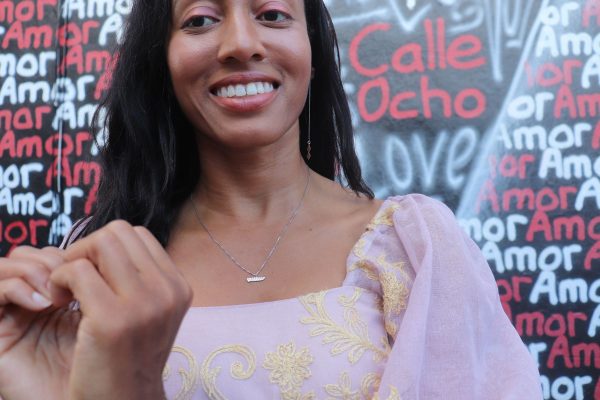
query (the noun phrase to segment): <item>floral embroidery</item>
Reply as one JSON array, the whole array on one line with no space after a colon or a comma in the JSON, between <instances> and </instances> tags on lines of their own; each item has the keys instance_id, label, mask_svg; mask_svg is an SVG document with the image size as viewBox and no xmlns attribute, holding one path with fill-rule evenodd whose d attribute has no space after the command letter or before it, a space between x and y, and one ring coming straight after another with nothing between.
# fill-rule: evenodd
<instances>
[{"instance_id":1,"label":"floral embroidery","mask_svg":"<svg viewBox=\"0 0 600 400\"><path fill-rule=\"evenodd\" d=\"M388 397L384 400L402 400L397 388L389 384L390 390ZM380 399L379 394L380 393L376 393L372 399L373 400L383 400L385 399Z\"/></svg>"},{"instance_id":2,"label":"floral embroidery","mask_svg":"<svg viewBox=\"0 0 600 400\"><path fill-rule=\"evenodd\" d=\"M354 292L351 297L344 295L343 294L339 296L338 301L339 304L346 308L350 308L354 307L356 303L359 299L361 296L363 290L359 288L355 288Z\"/></svg>"},{"instance_id":3,"label":"floral embroidery","mask_svg":"<svg viewBox=\"0 0 600 400\"><path fill-rule=\"evenodd\" d=\"M195 357L191 351L180 346L173 346L171 353L178 353L184 356L188 363L189 370L186 371L184 368L179 368L178 372L182 382L182 386L175 396L174 400L187 400L192 398L198 384L198 366ZM169 379L171 374L171 369L168 363L163 371L162 379L165 381Z\"/></svg>"},{"instance_id":4,"label":"floral embroidery","mask_svg":"<svg viewBox=\"0 0 600 400\"><path fill-rule=\"evenodd\" d=\"M263 364L264 368L271 371L269 378L270 382L278 385L282 398L287 400L296 399L311 399L315 397L313 392L302 395L300 391L304 380L308 379L311 375L311 371L308 367L313 361L313 357L306 347L300 350L296 351L294 343L290 342L291 343L279 345L276 352L270 352L266 354Z\"/></svg>"},{"instance_id":5,"label":"floral embroidery","mask_svg":"<svg viewBox=\"0 0 600 400\"><path fill-rule=\"evenodd\" d=\"M349 267L348 272L351 272L358 269L362 271L368 279L376 281L378 279L378 275L376 266L370 261L366 259L360 259L355 262Z\"/></svg>"},{"instance_id":6,"label":"floral embroidery","mask_svg":"<svg viewBox=\"0 0 600 400\"><path fill-rule=\"evenodd\" d=\"M387 207L377 213L377 214L369 224L366 230L373 230L376 226L380 225L393 226L393 215L401 206L397 203L392 203Z\"/></svg>"},{"instance_id":7,"label":"floral embroidery","mask_svg":"<svg viewBox=\"0 0 600 400\"><path fill-rule=\"evenodd\" d=\"M361 383L361 392L365 399L371 399L373 394L378 390L381 382L381 378L378 374L374 373L368 373L363 379Z\"/></svg>"},{"instance_id":8,"label":"floral embroidery","mask_svg":"<svg viewBox=\"0 0 600 400\"><path fill-rule=\"evenodd\" d=\"M383 311L385 322L386 331L391 337L395 337L398 329L393 317L400 315L402 311L406 309L410 292L407 283L412 281L412 278L405 267L405 262L391 262L386 259L386 253L382 254L375 259L368 257L365 250L367 240L363 237L355 247L353 252L357 259L349 267L348 272L359 270L363 273L366 278L373 281L379 282L381 289L381 298L379 308ZM393 218L394 212L400 208L399 204L392 202L389 206L379 212L371 222L367 230L373 230L377 225L389 226L393 226Z\"/></svg>"},{"instance_id":9,"label":"floral embroidery","mask_svg":"<svg viewBox=\"0 0 600 400\"><path fill-rule=\"evenodd\" d=\"M404 262L388 262L384 254L377 257L377 262L383 271L379 274L379 279L381 286L383 302L383 306L386 332L392 337L396 336L398 328L392 317L397 316L407 308L408 300L410 293L409 289L405 283L412 280L410 276L406 271Z\"/></svg>"},{"instance_id":10,"label":"floral embroidery","mask_svg":"<svg viewBox=\"0 0 600 400\"><path fill-rule=\"evenodd\" d=\"M352 251L356 257L360 259L364 259L366 256L365 250L366 242L366 238L362 238L358 240L358 241L354 246Z\"/></svg>"},{"instance_id":11,"label":"floral embroidery","mask_svg":"<svg viewBox=\"0 0 600 400\"><path fill-rule=\"evenodd\" d=\"M332 397L328 397L327 400L341 399L348 400L371 399L373 395L378 389L381 380L380 376L375 373L369 373L362 379L361 384L360 391L357 389L353 390L352 388L350 376L347 372L343 372L339 379L338 384L331 384L325 385L325 391Z\"/></svg>"},{"instance_id":12,"label":"floral embroidery","mask_svg":"<svg viewBox=\"0 0 600 400\"><path fill-rule=\"evenodd\" d=\"M398 330L396 323L392 320L386 318L384 322L385 328L386 331L391 338L395 338L397 334Z\"/></svg>"},{"instance_id":13,"label":"floral embroidery","mask_svg":"<svg viewBox=\"0 0 600 400\"><path fill-rule=\"evenodd\" d=\"M326 400L338 399L351 400L359 400L360 396L358 390L351 390L351 380L347 372L343 372L339 379L338 384L329 384L325 385L325 390L327 394L334 397L330 397Z\"/></svg>"},{"instance_id":14,"label":"floral embroidery","mask_svg":"<svg viewBox=\"0 0 600 400\"><path fill-rule=\"evenodd\" d=\"M256 358L254 352L246 346L242 345L227 345L219 348L208 355L202 364L200 371L200 375L202 386L204 391L210 399L215 399L222 400L227 398L216 388L216 379L222 367L218 366L211 368L211 364L218 355L225 353L235 353L241 355L245 360L247 364L247 369L245 370L241 362L237 361L232 364L230 368L230 373L233 378L240 380L249 378L254 374L256 367Z\"/></svg>"},{"instance_id":15,"label":"floral embroidery","mask_svg":"<svg viewBox=\"0 0 600 400\"><path fill-rule=\"evenodd\" d=\"M386 338L382 338L383 349L376 346L370 341L366 324L360 318L354 307L354 304L362 292L362 289L356 288L357 291L350 300L344 296L340 298L340 303L345 307L344 316L348 327L342 326L338 324L330 317L325 308L325 296L328 291L323 291L306 295L298 298L310 316L301 319L300 322L309 325L317 325L310 332L310 336L318 336L323 335L322 343L327 344L334 343L329 353L337 355L348 351L348 359L351 364L357 363L367 349L373 351L373 359L378 362L386 359L390 350Z\"/></svg>"},{"instance_id":16,"label":"floral embroidery","mask_svg":"<svg viewBox=\"0 0 600 400\"><path fill-rule=\"evenodd\" d=\"M408 297L410 292L404 283L399 280L394 272L390 271L384 271L380 276L381 287L382 285L384 312L389 315L396 315L407 308Z\"/></svg>"},{"instance_id":17,"label":"floral embroidery","mask_svg":"<svg viewBox=\"0 0 600 400\"><path fill-rule=\"evenodd\" d=\"M401 275L404 279L410 280L410 275L406 271L405 267L406 263L403 261L395 262L391 262L387 261L386 255L382 253L377 259L377 263L383 268L389 270L394 270Z\"/></svg>"}]
</instances>

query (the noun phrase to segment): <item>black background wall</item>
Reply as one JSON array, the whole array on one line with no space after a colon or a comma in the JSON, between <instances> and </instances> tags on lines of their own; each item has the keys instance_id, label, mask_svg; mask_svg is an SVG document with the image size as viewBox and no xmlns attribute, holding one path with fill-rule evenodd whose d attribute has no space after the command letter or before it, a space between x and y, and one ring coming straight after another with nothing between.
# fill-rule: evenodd
<instances>
[{"instance_id":1,"label":"black background wall","mask_svg":"<svg viewBox=\"0 0 600 400\"><path fill-rule=\"evenodd\" d=\"M600 399L600 278L600 0L331 0L326 1L338 30L345 86L350 99L359 152L367 180L379 197L412 192L426 193L443 201L456 211L460 223L481 247L496 276L504 308L540 366L545 399ZM132 0L76 0L0 1L0 255L19 244L56 245L75 220L90 211L96 193L99 175L94 138L101 144L105 133L89 131L90 118L109 81L108 68L116 56L114 49Z\"/></svg>"}]
</instances>

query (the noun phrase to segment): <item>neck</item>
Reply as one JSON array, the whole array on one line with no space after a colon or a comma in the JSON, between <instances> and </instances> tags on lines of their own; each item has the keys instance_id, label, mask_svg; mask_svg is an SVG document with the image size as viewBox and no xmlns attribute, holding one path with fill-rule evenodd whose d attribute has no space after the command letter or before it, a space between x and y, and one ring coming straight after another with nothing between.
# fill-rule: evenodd
<instances>
[{"instance_id":1,"label":"neck","mask_svg":"<svg viewBox=\"0 0 600 400\"><path fill-rule=\"evenodd\" d=\"M212 143L202 143L201 160L202 176L193 196L203 220L210 224L212 219L217 219L224 223L258 223L280 222L282 218L286 218L299 203L306 186L309 170L301 156L297 144L283 147L275 144L262 148L226 150L211 148Z\"/></svg>"}]
</instances>

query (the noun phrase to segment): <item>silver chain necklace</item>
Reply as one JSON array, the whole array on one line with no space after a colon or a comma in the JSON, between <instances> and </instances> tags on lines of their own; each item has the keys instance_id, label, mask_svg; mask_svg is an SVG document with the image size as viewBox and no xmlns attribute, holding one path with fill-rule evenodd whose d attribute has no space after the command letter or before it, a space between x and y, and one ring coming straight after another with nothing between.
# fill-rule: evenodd
<instances>
[{"instance_id":1,"label":"silver chain necklace","mask_svg":"<svg viewBox=\"0 0 600 400\"><path fill-rule=\"evenodd\" d=\"M190 194L190 199L196 218L200 224L207 233L212 242L219 247L222 252L238 267L250 275L246 279L248 283L259 282L263 281L267 278L263 275L260 275L270 259L273 255L278 247L280 242L285 235L289 227L299 212L302 206L309 187L310 179L310 171L307 166L307 181L301 198L298 204L293 211L284 227L283 227L267 255L257 271L253 272L245 267L222 245L222 243L215 239L213 235L202 221L197 210L195 203L191 195Z\"/></svg>"}]
</instances>

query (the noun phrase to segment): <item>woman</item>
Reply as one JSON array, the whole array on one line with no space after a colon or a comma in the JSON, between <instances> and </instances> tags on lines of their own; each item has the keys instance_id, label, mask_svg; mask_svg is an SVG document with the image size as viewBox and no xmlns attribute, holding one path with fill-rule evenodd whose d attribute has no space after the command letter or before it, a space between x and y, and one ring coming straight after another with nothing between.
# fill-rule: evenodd
<instances>
[{"instance_id":1,"label":"woman","mask_svg":"<svg viewBox=\"0 0 600 400\"><path fill-rule=\"evenodd\" d=\"M35 399L177 399L231 398L532 399L540 397L537 373L522 343L501 309L493 277L475 246L463 235L445 206L419 195L376 201L363 182L353 148L349 114L339 77L334 50L336 43L331 21L321 0L172 0L138 0L132 12L107 100L109 140L103 154L104 173L94 216L76 227L65 250L18 248L0 264L0 394L6 400ZM351 190L332 182L340 169ZM65 308L75 299L79 307Z\"/></svg>"}]
</instances>

